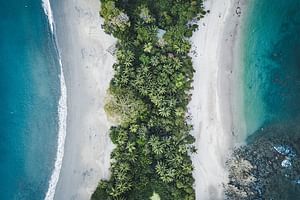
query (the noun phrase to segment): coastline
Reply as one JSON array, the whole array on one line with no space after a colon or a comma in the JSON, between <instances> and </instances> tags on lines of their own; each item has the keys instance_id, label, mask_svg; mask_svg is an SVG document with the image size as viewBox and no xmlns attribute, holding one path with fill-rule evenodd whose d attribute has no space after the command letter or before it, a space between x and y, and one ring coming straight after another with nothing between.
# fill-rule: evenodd
<instances>
[{"instance_id":1,"label":"coastline","mask_svg":"<svg viewBox=\"0 0 300 200\"><path fill-rule=\"evenodd\" d=\"M46 15L47 16L56 52L60 69L59 80L60 78L60 94L57 111L58 113L58 128L57 143L56 156L54 166L49 183L48 189L44 200L52 200L54 197L56 188L59 178L63 160L64 154L64 150L66 134L67 109L67 94L64 73L61 58L61 54L57 40L56 36L56 32L55 25L51 5L49 0L42 0L42 6Z\"/></svg>"},{"instance_id":2,"label":"coastline","mask_svg":"<svg viewBox=\"0 0 300 200\"><path fill-rule=\"evenodd\" d=\"M86 2L78 2L74 0L55 3L54 14L58 31L58 40L62 50L62 60L64 67L68 92L68 103L67 136L65 144L65 155L60 176L55 195L55 199L88 199L96 187L98 182L102 178L108 178L109 172L110 152L114 149L106 132L111 124L107 121L104 109L104 99L112 73L113 58L106 50L116 41L111 37L107 36L100 27L101 21L97 11L100 6L99 0L90 0ZM195 179L196 199L223 199L223 184L226 180L227 175L225 167L225 162L234 144L242 141L240 137L234 136L236 120L243 121L234 117L236 112L235 107L236 99L231 98L235 90L234 86L238 78L237 61L231 58L236 57L236 44L235 39L239 40L239 32L236 25L241 20L234 12L239 1L235 0L219 2L213 0L205 3L205 8L211 11L200 22L199 31L195 32L191 42L199 49L195 50L198 56L193 56L194 67L196 71L193 86L192 100L189 105L194 127L193 135L195 135L198 154L191 156L195 167L194 174ZM226 51L229 47L232 51Z\"/></svg>"},{"instance_id":3,"label":"coastline","mask_svg":"<svg viewBox=\"0 0 300 200\"><path fill-rule=\"evenodd\" d=\"M112 38L105 34L101 28L102 23L99 14L100 1L96 0L79 1L73 0L53 2L53 11L57 32L57 38L61 49L62 61L66 80L68 101L67 100L68 107L67 130L64 156L60 175L55 194L54 199L89 199L92 193L95 189L100 179L109 177L110 153L113 147L108 135L108 130L111 125L108 121L104 109L104 100L108 86L112 76L113 71L112 66L114 59L106 50L116 41Z\"/></svg>"},{"instance_id":4,"label":"coastline","mask_svg":"<svg viewBox=\"0 0 300 200\"><path fill-rule=\"evenodd\" d=\"M204 5L206 10L210 10L199 23L199 30L195 32L192 38L192 44L196 53L192 55L194 67L196 71L193 84L192 99L189 105L189 111L192 117L192 122L194 129L192 132L196 139L195 145L198 150L197 154L192 155L192 159L194 166L194 174L195 181L196 199L215 200L224 199L223 185L227 182L227 172L225 163L235 145L243 144L246 136L245 131L242 91L242 68L240 65L240 54L239 43L241 40L241 32L240 23L243 17L243 11L246 6L242 0L224 0L220 1L212 0L206 1ZM241 16L237 16L236 8L240 6Z\"/></svg>"}]
</instances>

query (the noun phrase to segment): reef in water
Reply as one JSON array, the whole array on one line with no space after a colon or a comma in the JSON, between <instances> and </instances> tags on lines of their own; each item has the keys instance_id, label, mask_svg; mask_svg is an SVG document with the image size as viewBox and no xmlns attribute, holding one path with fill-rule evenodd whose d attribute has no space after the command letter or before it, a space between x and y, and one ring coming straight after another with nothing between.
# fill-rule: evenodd
<instances>
[{"instance_id":1,"label":"reef in water","mask_svg":"<svg viewBox=\"0 0 300 200\"><path fill-rule=\"evenodd\" d=\"M248 138L247 145L235 149L231 158L227 161L227 165L229 172L229 182L225 187L225 191L227 199L233 200L237 199L242 200L270 199L275 200L291 200L298 199L300 195L300 125L290 124L284 123L284 125L280 124L270 125L261 128Z\"/></svg>"}]
</instances>

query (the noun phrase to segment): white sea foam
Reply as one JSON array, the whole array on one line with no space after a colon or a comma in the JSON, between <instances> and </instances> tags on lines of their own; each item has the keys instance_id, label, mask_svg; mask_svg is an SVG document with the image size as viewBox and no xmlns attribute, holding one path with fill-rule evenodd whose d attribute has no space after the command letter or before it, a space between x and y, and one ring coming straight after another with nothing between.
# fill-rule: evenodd
<instances>
[{"instance_id":1,"label":"white sea foam","mask_svg":"<svg viewBox=\"0 0 300 200\"><path fill-rule=\"evenodd\" d=\"M54 25L55 27L53 15L51 7L50 0L42 0L42 4L45 14L47 15L50 26L51 32L54 33Z\"/></svg>"},{"instance_id":2,"label":"white sea foam","mask_svg":"<svg viewBox=\"0 0 300 200\"><path fill-rule=\"evenodd\" d=\"M58 55L60 68L60 85L61 95L58 104L59 125L58 136L57 149L55 163L51 176L49 183L48 190L45 197L45 200L53 200L54 198L56 187L59 179L64 153L64 147L66 135L67 108L67 91L66 87L61 58L61 56L56 38L54 18L53 17L50 1L48 0L42 0L42 3L44 11L47 16L51 31L53 35L54 40Z\"/></svg>"}]
</instances>

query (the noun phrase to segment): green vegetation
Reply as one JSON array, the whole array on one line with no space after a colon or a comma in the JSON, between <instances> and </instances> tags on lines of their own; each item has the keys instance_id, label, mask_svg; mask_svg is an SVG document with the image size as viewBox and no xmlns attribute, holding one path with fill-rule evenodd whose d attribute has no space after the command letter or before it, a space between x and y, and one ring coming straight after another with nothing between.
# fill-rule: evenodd
<instances>
[{"instance_id":1,"label":"green vegetation","mask_svg":"<svg viewBox=\"0 0 300 200\"><path fill-rule=\"evenodd\" d=\"M167 200L195 200L195 192L193 188L194 180L192 176L193 167L189 154L197 152L193 144L195 139L189 133L192 128L187 122L187 107L190 97L189 91L191 86L194 71L191 58L188 54L191 47L188 39L197 27L196 23L205 13L202 7L202 0L101 0L101 15L105 20L103 27L107 33L112 35L118 39L116 55L117 61L114 65L115 74L110 84L108 102L105 107L107 113L117 120L120 125L111 127L110 132L111 140L116 146L111 155L111 176L109 180L101 180L96 190L92 196L92 200L110 200L117 199L140 200L149 200L155 192L160 199Z\"/></svg>"},{"instance_id":2,"label":"green vegetation","mask_svg":"<svg viewBox=\"0 0 300 200\"><path fill-rule=\"evenodd\" d=\"M160 200L160 198L158 194L154 192L152 198L151 196L150 200Z\"/></svg>"}]
</instances>

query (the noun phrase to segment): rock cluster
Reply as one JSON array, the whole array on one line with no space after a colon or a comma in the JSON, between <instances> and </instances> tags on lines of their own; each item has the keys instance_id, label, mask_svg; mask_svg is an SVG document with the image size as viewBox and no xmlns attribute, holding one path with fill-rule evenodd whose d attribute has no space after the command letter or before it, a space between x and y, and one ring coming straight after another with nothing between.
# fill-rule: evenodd
<instances>
[{"instance_id":1,"label":"rock cluster","mask_svg":"<svg viewBox=\"0 0 300 200\"><path fill-rule=\"evenodd\" d=\"M227 162L227 166L229 170L229 181L225 188L227 199L233 200L236 199L242 200L265 199L281 200L288 199L294 199L300 196L300 133L297 128L287 127L286 128L280 127L279 129L277 124L272 127L270 126L263 129L254 134L247 145L237 148L233 153L231 158Z\"/></svg>"}]
</instances>

